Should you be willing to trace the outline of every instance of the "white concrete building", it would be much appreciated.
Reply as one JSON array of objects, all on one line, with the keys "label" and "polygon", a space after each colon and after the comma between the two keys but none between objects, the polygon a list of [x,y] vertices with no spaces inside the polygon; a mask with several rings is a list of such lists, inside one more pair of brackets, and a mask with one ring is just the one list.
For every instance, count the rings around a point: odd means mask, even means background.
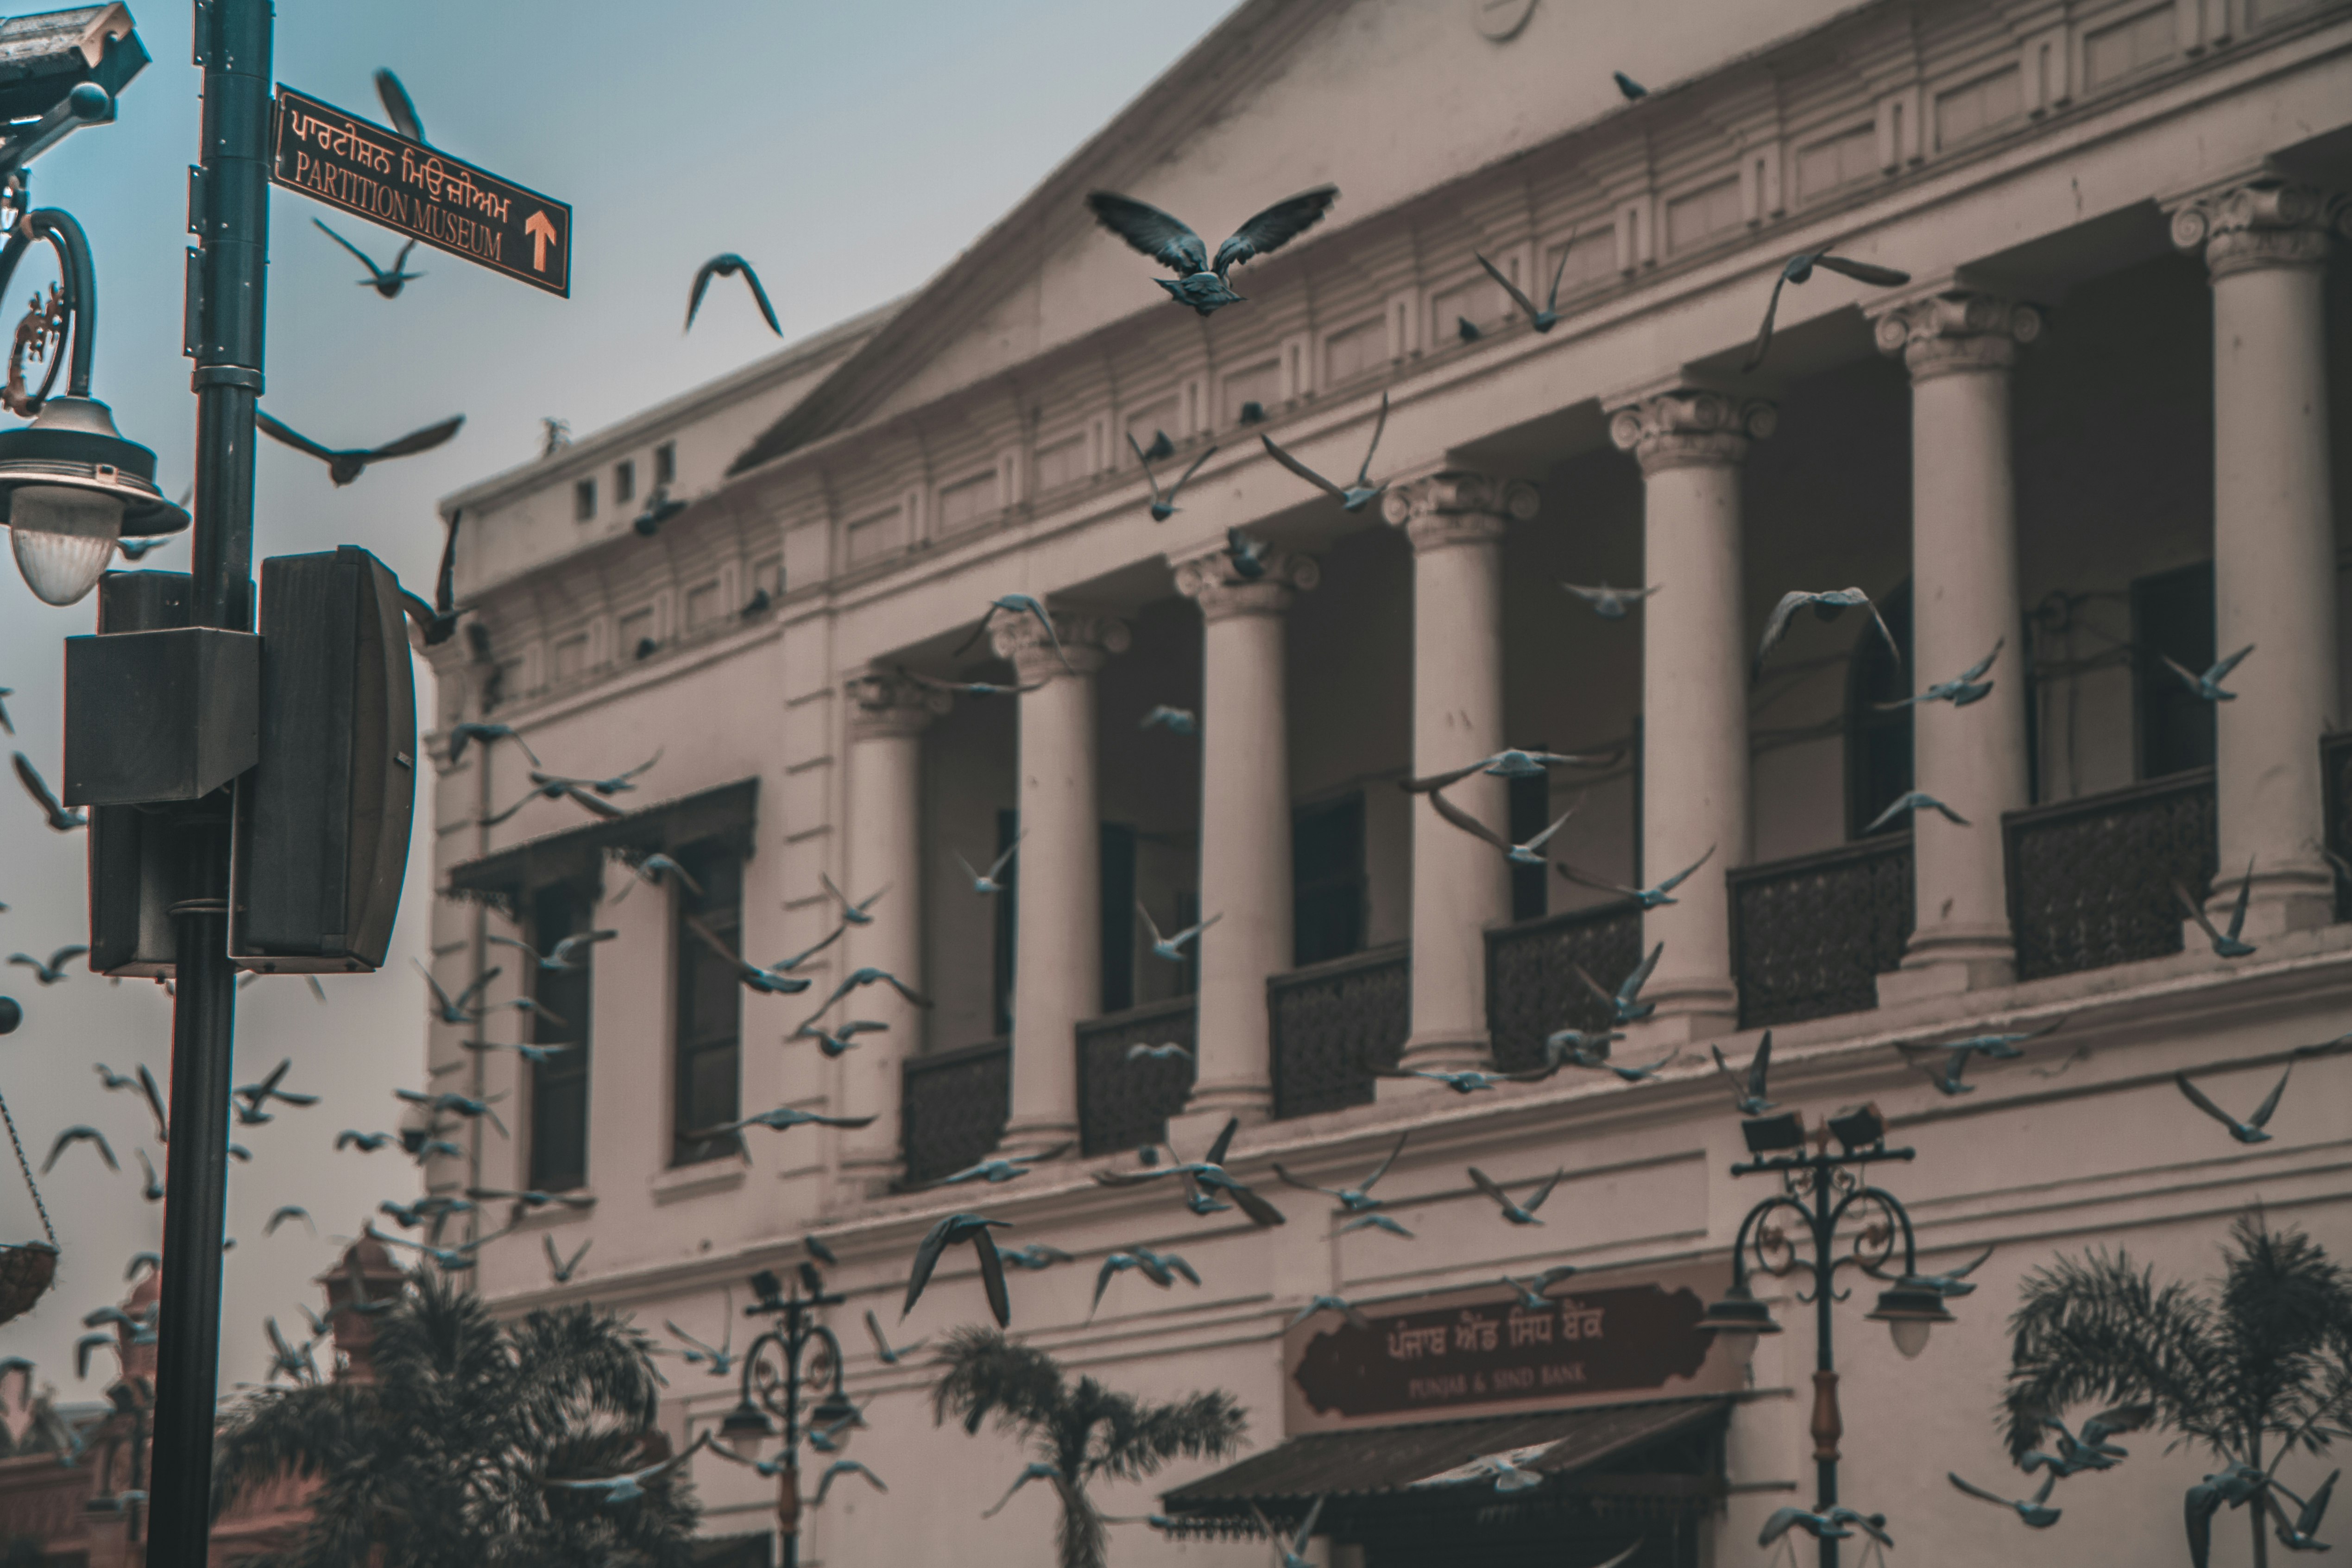
[{"label": "white concrete building", "polygon": [[[588,1298],[718,1341],[753,1270],[790,1271],[815,1231],[842,1260],[826,1274],[887,1498],[844,1488],[803,1521],[804,1563],[1035,1563],[1050,1550],[1046,1488],[978,1522],[1028,1456],[929,1420],[923,1370],[866,1354],[863,1310],[894,1324],[913,1244],[943,1214],[977,1207],[1076,1260],[1013,1278],[1013,1327],[1079,1369],[1153,1396],[1223,1385],[1254,1411],[1248,1457],[1099,1492],[1105,1511],[1231,1517],[1249,1499],[1287,1520],[1328,1489],[1317,1550],[1332,1564],[1592,1563],[1640,1538],[1642,1568],[1746,1564],[1764,1517],[1815,1495],[1810,1313],[1790,1278],[1755,1281],[1786,1332],[1740,1358],[1691,1329],[1770,1177],[1735,1178],[1745,1145],[1708,1048],[1742,1061],[1773,1029],[1772,1099],[1809,1118],[1875,1101],[1916,1159],[1874,1173],[1909,1207],[1924,1270],[1998,1249],[1916,1361],[1864,1320],[1877,1280],[1837,1312],[1843,1495],[1936,1563],[2179,1561],[2179,1495],[2210,1462],[2144,1434],[2121,1469],[2069,1481],[2047,1535],[1955,1493],[1943,1473],[2021,1488],[1994,1424],[2018,1281],[2058,1254],[2123,1246],[2168,1277],[2207,1279],[2230,1218],[2255,1204],[2351,1257],[2352,1059],[2304,1063],[2264,1144],[2237,1145],[2170,1082],[2189,1068],[2225,1106],[2254,1106],[2298,1046],[2346,1030],[2352,925],[2324,848],[2352,849],[2341,705],[2352,326],[2340,191],[2352,189],[2352,5],[2323,0],[1248,1],[946,272],[915,296],[452,498],[466,632],[436,650],[438,724],[510,723],[550,772],[597,779],[660,755],[596,812],[541,794],[512,742],[468,747],[435,789],[436,967],[452,993],[494,962],[493,1003],[516,998],[529,965],[485,938],[611,929],[583,973],[535,982],[563,1027],[500,1010],[470,1038],[586,1040],[546,1069],[435,1030],[438,1082],[504,1095],[511,1140],[487,1130],[435,1182],[572,1193],[483,1250],[481,1287],[505,1307]],[[1081,198],[1122,190],[1218,235],[1269,202],[1328,180],[1342,196],[1324,224],[1234,276],[1247,300],[1204,319],[1171,305]],[[1505,860],[1396,785],[1513,746],[1592,757],[1526,784],[1474,775],[1447,798],[1517,841],[1574,806],[1550,857],[1633,887],[1711,858],[1654,909]],[[1664,943],[1620,1062],[1683,1057],[1643,1083],[1585,1070],[1459,1097],[1372,1068],[1528,1067],[1551,1030],[1607,1025],[1576,966],[1612,986]],[[1155,1139],[1195,1158],[1234,1115],[1233,1168],[1288,1211],[1280,1229],[1187,1212],[1172,1185],[1097,1186]],[[807,998],[740,987],[685,917],[759,961],[811,947],[839,924],[827,877],[874,914],[806,964]],[[1894,1046],[2064,1021],[2015,1061],[1975,1061],[1949,1095]],[[826,1016],[887,1023],[837,1058],[793,1033],[827,990],[867,965],[924,990],[928,1010],[868,988]],[[1801,615],[1751,678],[1762,623],[1784,591],[1858,585],[1906,649],[1898,667],[1864,617]],[[1769,356],[1741,373],[1783,260],[1829,245],[1914,277],[1887,290],[1822,272],[1782,290]],[[1410,1132],[1377,1193],[1414,1236],[1350,1231],[1271,1166],[1335,1187],[1369,1171]],[[1268,458],[1261,434],[1335,477],[1360,463],[1386,401],[1380,503],[1352,514]],[[698,1458],[714,1535],[772,1529],[774,1483]],[[1403,1485],[1479,1453],[1542,1444],[1532,1493]],[[1265,1545],[1118,1529],[1115,1563],[1260,1563]],[[2250,956],[2223,961],[2181,917],[2175,880],[2226,906],[2251,875]],[[1127,1273],[1087,1312],[1105,1254],[1131,1243],[1181,1250],[1204,1281],[1162,1292]],[[910,1339],[986,1315],[964,1249],[899,1330]],[[748,1164],[703,1128],[782,1104],[872,1124],[747,1133]],[[1537,1228],[1507,1226],[1464,1170],[1515,1185],[1566,1171]],[[1538,1343],[1496,1279],[1582,1270]],[[1005,1186],[907,1190],[990,1152],[1061,1155]],[[736,1385],[690,1366],[674,1378],[679,1436],[721,1419]],[[1999,649],[1983,702],[1881,707]],[[1167,435],[1161,483],[1214,447],[1163,522],[1129,447]],[[1538,333],[1478,267],[1478,252],[1562,309]],[[1658,586],[1624,617],[1602,618],[1559,583]],[[1334,1313],[1284,1328],[1318,1293],[1391,1320],[1351,1342]],[[2221,703],[2171,675],[2252,643]],[[1153,954],[1135,905],[1165,932],[1217,916],[1181,964]],[[1868,828],[1915,786],[1965,818]],[[1239,582],[1223,553],[1230,526],[1265,544],[1272,570]],[[1012,593],[1051,605],[1059,653],[1032,621],[982,612]],[[647,533],[632,527],[656,485],[690,504]],[[976,894],[970,874],[1017,842],[1003,894]],[[1139,725],[1160,704],[1198,713],[1196,738]],[[2242,1519],[2226,1514],[2216,1563],[2246,1561]],[[626,869],[659,851],[701,890]],[[1130,1061],[1130,1045],[1174,1040],[1198,1058]],[[1621,63],[1654,90],[1627,104],[1608,81]],[[914,677],[1021,686],[955,697]],[[587,1256],[554,1284],[541,1242]]]}]

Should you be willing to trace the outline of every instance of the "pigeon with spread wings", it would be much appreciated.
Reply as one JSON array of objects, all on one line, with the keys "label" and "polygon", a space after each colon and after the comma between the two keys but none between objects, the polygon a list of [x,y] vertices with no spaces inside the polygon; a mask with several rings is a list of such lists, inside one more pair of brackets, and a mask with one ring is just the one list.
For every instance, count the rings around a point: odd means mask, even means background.
[{"label": "pigeon with spread wings", "polygon": [[1213,259],[1200,235],[1175,216],[1132,198],[1105,191],[1091,192],[1086,203],[1098,222],[1132,248],[1178,274],[1175,281],[1154,279],[1176,303],[1192,308],[1202,318],[1244,298],[1229,287],[1228,275],[1232,267],[1275,250],[1319,221],[1339,197],[1336,186],[1323,185],[1279,202],[1251,217],[1219,246]]},{"label": "pigeon with spread wings", "polygon": [[34,764],[23,752],[15,752],[13,758],[16,773],[25,790],[41,809],[51,830],[62,832],[88,826],[88,817],[81,812],[68,810],[62,807]]},{"label": "pigeon with spread wings", "polygon": [[1371,485],[1369,479],[1369,470],[1384,432],[1389,408],[1389,395],[1384,390],[1375,428],[1358,475],[1349,486],[1340,486],[1296,458],[1266,434],[1260,437],[1266,452],[1286,469],[1339,499],[1346,512],[1358,513],[1386,491],[1388,484]]},{"label": "pigeon with spread wings", "polygon": [[354,483],[373,463],[422,453],[438,447],[455,436],[465,423],[465,415],[459,414],[372,448],[334,450],[302,435],[268,413],[255,410],[256,427],[280,443],[327,463],[332,482],[338,488]]},{"label": "pigeon with spread wings", "polygon": [[1779,300],[1784,287],[1792,284],[1801,286],[1809,281],[1817,267],[1877,287],[1896,287],[1911,282],[1908,272],[1832,255],[1832,246],[1826,246],[1818,250],[1790,257],[1783,265],[1775,282],[1754,348],[1741,373],[1752,372],[1762,363],[1770,347]]},{"label": "pigeon with spread wings", "polygon": [[1160,488],[1144,450],[1136,441],[1131,430],[1126,438],[1143,470],[1150,491],[1150,514],[1155,522],[1164,522],[1178,510],[1175,502],[1178,494],[1210,457],[1213,456],[1218,449],[1213,445],[1202,453],[1164,492]]},{"label": "pigeon with spread wings", "polygon": [[1545,305],[1539,309],[1527,294],[1482,254],[1473,252],[1478,263],[1528,318],[1533,329],[1539,334],[1547,333],[1561,319],[1557,308],[1559,289],[1574,241],[1574,235],[1563,245]]},{"label": "pigeon with spread wings", "polygon": [[1573,804],[1555,821],[1523,843],[1514,843],[1447,800],[1440,789],[1428,791],[1428,799],[1440,816],[1451,825],[1502,851],[1507,859],[1515,863],[1539,867],[1546,862],[1541,849],[1574,814],[1578,808]]},{"label": "pigeon with spread wings", "polygon": [[373,287],[382,297],[388,299],[399,297],[405,282],[425,275],[405,271],[405,261],[418,241],[412,238],[402,246],[389,268],[379,267],[367,254],[320,220],[314,218],[314,224],[364,265],[372,276],[356,281],[361,286]]},{"label": "pigeon with spread wings", "polygon": [[1840,590],[1821,591],[1791,591],[1783,595],[1769,615],[1753,663],[1753,674],[1760,676],[1765,656],[1782,639],[1795,612],[1810,606],[1820,620],[1832,621],[1849,608],[1866,607],[1899,667],[1902,658],[1900,646],[1872,598],[1857,586]]},{"label": "pigeon with spread wings", "polygon": [[734,253],[723,253],[709,259],[698,269],[693,281],[684,330],[690,329],[713,277],[742,277],[765,322],[779,338],[782,335],[778,319],[755,271],[748,261]]},{"label": "pigeon with spread wings", "polygon": [[901,1314],[902,1321],[911,1312],[928,1284],[940,1259],[950,1246],[968,1242],[973,1247],[991,1311],[1000,1327],[1009,1326],[1010,1308],[1003,1265],[991,1231],[991,1227],[1009,1227],[1013,1222],[989,1218],[976,1214],[961,1213],[944,1217],[924,1237],[916,1252]]}]

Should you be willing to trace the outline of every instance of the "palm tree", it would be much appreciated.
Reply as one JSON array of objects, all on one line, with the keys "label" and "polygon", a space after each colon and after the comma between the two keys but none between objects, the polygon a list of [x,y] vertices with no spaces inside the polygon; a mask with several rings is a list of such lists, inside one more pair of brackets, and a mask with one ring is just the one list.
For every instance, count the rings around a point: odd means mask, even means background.
[{"label": "palm tree", "polygon": [[2267,1564],[2263,1513],[2284,1518],[2269,1494],[2285,1490],[2275,1479],[2279,1461],[2296,1449],[2323,1454],[2333,1437],[2352,1437],[2352,1277],[2298,1230],[2273,1231],[2257,1210],[2235,1220],[2218,1299],[2203,1296],[2177,1282],[2158,1286],[2151,1269],[2137,1269],[2124,1252],[2061,1260],[2028,1277],[2011,1322],[2014,1358],[2003,1403],[2013,1459],[2041,1446],[2049,1423],[2078,1401],[2145,1402],[2153,1425],[2207,1449],[2223,1469],[2248,1467],[2236,1489],[2193,1489],[2189,1500],[2190,1558],[2201,1568],[2213,1505],[2234,1492],[2250,1511],[2255,1568]]},{"label": "palm tree", "polygon": [[1081,1376],[1074,1386],[1053,1356],[988,1328],[968,1327],[950,1334],[938,1359],[943,1370],[934,1390],[935,1424],[958,1416],[971,1434],[993,1414],[999,1429],[1019,1435],[1053,1473],[1062,1509],[1058,1544],[1060,1568],[1104,1568],[1107,1542],[1104,1521],[1087,1495],[1086,1485],[1099,1477],[1129,1481],[1148,1478],[1174,1457],[1222,1458],[1240,1448],[1247,1418],[1236,1400],[1222,1389],[1198,1393],[1171,1404],[1151,1406]]},{"label": "palm tree", "polygon": [[427,1270],[373,1323],[373,1379],[316,1383],[263,1391],[229,1419],[218,1440],[214,1494],[215,1513],[242,1489],[289,1473],[319,1478],[309,1526],[294,1546],[256,1563],[255,1568],[341,1568],[374,1561],[383,1568],[442,1568],[456,1563],[495,1568],[574,1568],[584,1563],[676,1568],[688,1563],[698,1507],[672,1471],[646,1482],[642,1498],[606,1507],[595,1495],[545,1486],[546,1480],[614,1476],[664,1457],[656,1425],[660,1381],[645,1339],[620,1318],[583,1305],[535,1312],[516,1322],[500,1324],[478,1297]]}]

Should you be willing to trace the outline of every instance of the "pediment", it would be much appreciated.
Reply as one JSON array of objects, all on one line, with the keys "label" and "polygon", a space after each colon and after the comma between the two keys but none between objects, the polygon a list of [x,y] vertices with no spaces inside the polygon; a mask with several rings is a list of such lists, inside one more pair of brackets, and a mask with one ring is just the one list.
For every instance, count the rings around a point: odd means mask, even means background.
[{"label": "pediment", "polygon": [[[1233,280],[1244,296],[1281,287],[1286,271],[1344,274],[1350,226],[1626,110],[1611,74],[1621,68],[1657,88],[1719,70],[1726,63],[1849,9],[1841,0],[1785,0],[1769,7],[1710,0],[1644,0],[1641,5],[1536,0],[1516,34],[1493,38],[1522,0],[1248,0],[918,294],[904,313],[738,459],[739,473],[837,431],[887,419],[1003,376],[1136,318],[1192,321],[1151,282],[1166,273],[1095,225],[1082,199],[1094,187],[1118,190],[1178,214],[1214,244],[1265,204],[1325,182],[1342,194],[1329,218],[1283,251],[1238,269]],[[1252,306],[1220,311],[1212,331],[1232,334]],[[1504,233],[1525,226],[1492,214]]]}]

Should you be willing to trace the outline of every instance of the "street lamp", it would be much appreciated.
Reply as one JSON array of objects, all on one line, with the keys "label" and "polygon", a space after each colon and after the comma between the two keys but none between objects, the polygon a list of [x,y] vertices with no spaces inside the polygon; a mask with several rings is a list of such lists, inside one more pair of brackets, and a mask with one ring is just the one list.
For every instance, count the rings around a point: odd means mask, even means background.
[{"label": "street lamp", "polygon": [[[1733,1281],[1726,1297],[1709,1305],[1697,1326],[1728,1341],[1735,1359],[1746,1359],[1759,1336],[1782,1331],[1750,1289],[1750,1266],[1775,1276],[1810,1270],[1812,1293],[1799,1291],[1797,1300],[1816,1309],[1815,1402],[1811,1425],[1817,1470],[1817,1516],[1837,1507],[1837,1442],[1843,1432],[1832,1346],[1836,1271],[1848,1263],[1887,1284],[1867,1318],[1888,1324],[1896,1350],[1908,1360],[1922,1353],[1934,1325],[1954,1322],[1940,1292],[1917,1281],[1913,1227],[1906,1210],[1893,1195],[1863,1180],[1858,1168],[1881,1160],[1912,1160],[1916,1151],[1885,1147],[1885,1120],[1874,1104],[1842,1111],[1808,1135],[1795,1113],[1751,1119],[1743,1127],[1749,1149],[1762,1157],[1732,1166],[1732,1175],[1779,1175],[1783,1189],[1759,1202],[1744,1217],[1735,1240]],[[1805,1252],[1765,1219],[1780,1209],[1792,1214],[1810,1249]],[[1820,1568],[1838,1568],[1838,1539],[1824,1531],[1820,1541]],[[1851,1218],[1863,1221],[1846,1254],[1835,1249],[1840,1228]],[[1892,1277],[1885,1270],[1900,1235],[1903,1269]]]},{"label": "street lamp", "polygon": [[[826,1291],[820,1273],[812,1263],[803,1262],[788,1294],[781,1278],[764,1270],[750,1277],[755,1301],[745,1309],[745,1315],[777,1320],[744,1352],[737,1406],[722,1420],[719,1433],[731,1443],[754,1449],[778,1431],[772,1416],[782,1422],[782,1450],[777,1464],[780,1568],[797,1568],[801,1506],[796,1451],[804,1436],[801,1408],[803,1355],[813,1343],[821,1343],[831,1366],[830,1389],[807,1414],[809,1427],[830,1427],[858,1419],[858,1413],[844,1389],[845,1358],[833,1331],[814,1318],[817,1309],[842,1303],[845,1298]],[[782,1364],[780,1371],[767,1364],[771,1356]]]}]

